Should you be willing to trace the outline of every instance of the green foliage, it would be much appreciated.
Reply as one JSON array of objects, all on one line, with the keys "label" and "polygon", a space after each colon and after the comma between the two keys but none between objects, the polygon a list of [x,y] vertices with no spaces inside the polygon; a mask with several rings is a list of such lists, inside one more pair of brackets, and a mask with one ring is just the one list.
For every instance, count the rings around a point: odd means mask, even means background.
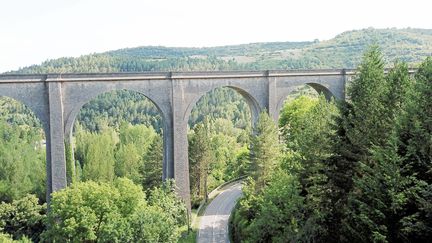
[{"label": "green foliage", "polygon": [[301,132],[306,126],[305,122],[307,118],[307,116],[311,113],[311,109],[317,104],[318,100],[311,98],[308,96],[302,95],[290,102],[285,103],[280,113],[279,125],[282,129],[282,134],[286,144],[290,147],[295,146],[294,143],[301,140],[302,136]]},{"label": "green foliage", "polygon": [[[39,205],[38,198],[34,195],[27,195],[19,199],[15,200],[11,203],[5,203],[3,201],[0,205],[0,232],[2,232],[10,235],[11,238],[16,239],[21,239],[20,243],[21,242],[28,242],[24,239],[28,237],[34,241],[38,241],[40,233],[45,229],[45,225],[43,223],[45,216],[46,205]],[[0,241],[2,237],[7,238],[7,234],[0,237]]]},{"label": "green foliage", "polygon": [[360,159],[367,154],[372,144],[377,145],[384,145],[389,133],[387,129],[385,117],[386,107],[382,101],[386,94],[386,79],[384,73],[384,64],[381,53],[377,46],[373,46],[365,53],[363,61],[359,67],[357,77],[351,83],[348,89],[348,93],[350,100],[351,108],[347,118],[347,123],[352,125],[354,129],[349,130],[347,135],[350,140],[354,142],[354,146],[358,147],[360,153],[359,155]]},{"label": "green foliage", "polygon": [[270,170],[275,171],[258,194],[255,190],[256,181],[249,181],[244,190],[244,197],[240,202],[232,221],[233,236],[237,242],[241,241],[250,242],[302,242],[319,241],[323,230],[320,225],[326,212],[322,206],[326,176],[322,173],[325,167],[324,160],[330,156],[329,151],[331,144],[330,139],[332,117],[338,114],[335,103],[326,101],[324,97],[314,98],[300,96],[291,102],[286,103],[283,108],[280,123],[282,131],[281,138],[285,143],[282,163]]},{"label": "green foliage", "polygon": [[109,182],[113,180],[115,176],[114,169],[115,165],[114,152],[116,144],[113,137],[118,135],[114,131],[110,130],[107,130],[101,133],[83,133],[82,136],[83,136],[82,141],[85,141],[84,148],[79,150],[84,152],[80,160],[83,164],[83,180],[89,180]]},{"label": "green foliage", "polygon": [[75,164],[73,157],[73,150],[71,145],[70,142],[65,142],[65,149],[66,167],[67,181],[68,185],[69,185],[77,180],[77,178]]},{"label": "green foliage", "polygon": [[[402,63],[396,63],[395,67],[386,76],[382,70],[382,63],[376,50],[372,49],[366,56],[359,77],[351,89],[352,101],[343,107],[334,155],[328,160],[330,166],[327,172],[329,179],[327,187],[332,193],[324,197],[329,201],[329,209],[332,213],[326,216],[327,241],[376,242],[427,242],[432,232],[430,213],[431,203],[430,188],[431,154],[430,150],[431,126],[430,98],[432,65],[429,58],[424,62],[416,75],[414,85],[410,79],[406,65]],[[364,88],[370,84],[376,85],[374,89]]]},{"label": "green foliage", "polygon": [[398,155],[394,145],[387,148],[375,148],[373,155],[375,163],[373,167],[361,162],[359,170],[363,176],[354,178],[354,186],[355,190],[349,195],[347,216],[343,221],[346,229],[343,233],[346,238],[357,241],[370,242],[397,242],[404,241],[403,230],[404,226],[401,223],[405,215],[404,211],[408,205],[407,204],[410,194],[416,192],[408,190],[408,185],[412,183],[412,178],[403,176],[401,168],[401,159]]},{"label": "green foliage", "polygon": [[105,128],[99,132],[95,133],[84,131],[80,125],[77,125],[75,157],[79,164],[76,166],[79,172],[82,164],[82,180],[104,181],[108,182],[113,180],[116,177],[126,177],[138,184],[142,184],[144,188],[149,189],[155,186],[159,186],[162,181],[162,138],[155,132],[153,128],[142,125],[133,125],[123,122],[120,126],[118,132],[110,128]]},{"label": "green foliage", "polygon": [[224,175],[226,175],[228,180],[248,175],[251,173],[250,168],[251,167],[250,162],[250,151],[248,147],[244,146],[239,149],[235,155],[235,156],[234,160],[227,163]]},{"label": "green foliage", "polygon": [[213,189],[225,182],[239,177],[245,175],[250,172],[249,151],[247,147],[249,142],[249,137],[245,135],[250,132],[246,129],[241,129],[236,127],[231,121],[221,118],[210,119],[206,116],[203,122],[196,124],[189,135],[189,146],[190,178],[191,191],[192,195],[193,206],[197,206],[201,200],[205,199],[206,191]]},{"label": "green foliage", "polygon": [[203,199],[207,201],[208,197],[208,176],[211,172],[210,164],[214,157],[213,151],[211,149],[211,143],[209,131],[209,122],[206,118],[203,123],[197,124],[194,128],[194,134],[191,139],[189,144],[190,162],[190,169],[191,193],[195,202],[195,200],[199,201]]},{"label": "green foliage", "polygon": [[39,120],[35,115],[28,107],[21,103],[13,99],[6,97],[0,97],[0,117],[5,121],[10,124],[15,125],[28,129],[32,128],[36,128],[34,131],[41,134],[41,130],[42,126]]},{"label": "green foliage", "polygon": [[7,243],[32,243],[32,241],[28,238],[24,236],[21,239],[17,240],[13,240],[13,239],[10,235],[6,234],[0,232],[0,242]]},{"label": "green foliage", "polygon": [[46,171],[45,162],[45,149],[42,143],[42,137],[41,130],[9,123],[0,118],[0,201],[10,202],[23,197],[29,193],[36,194],[40,200],[45,201],[45,196]]},{"label": "green foliage", "polygon": [[241,200],[235,213],[232,218],[233,226],[231,229],[236,233],[233,234],[235,242],[296,242],[300,240],[301,233],[302,210],[304,198],[300,194],[300,185],[296,177],[283,171],[278,171],[274,173],[270,183],[257,197],[254,183],[250,183],[243,188],[244,196]]},{"label": "green foliage", "polygon": [[[117,177],[127,177],[133,180],[136,184],[140,184],[144,180],[149,180],[149,183],[154,183],[151,185],[143,184],[144,187],[151,186],[149,187],[159,185],[161,181],[161,177],[157,178],[148,178],[144,175],[145,171],[141,168],[150,166],[146,162],[152,163],[153,168],[151,168],[156,174],[162,171],[162,150],[152,151],[152,149],[157,149],[153,143],[158,139],[162,139],[156,133],[152,127],[147,127],[143,125],[136,125],[134,126],[123,122],[120,127],[118,135],[120,139],[118,146],[115,151],[115,156],[116,160],[115,165],[115,172]],[[145,158],[148,152],[159,153],[160,158],[154,158],[158,161],[146,161]],[[146,175],[150,177],[155,175]]]},{"label": "green foliage", "polygon": [[170,211],[166,211],[169,204],[172,210],[184,210],[184,206],[176,201],[173,191],[156,192],[151,197],[156,198],[162,206],[145,201],[145,195],[140,186],[134,185],[132,181],[120,178],[111,183],[98,183],[90,181],[73,184],[68,188],[53,194],[49,213],[47,219],[49,227],[43,234],[43,238],[47,241],[100,242],[175,242],[179,236],[178,229],[183,222],[177,221]]},{"label": "green foliage", "polygon": [[408,95],[411,89],[411,84],[406,65],[402,63],[396,63],[395,67],[390,71],[386,77],[386,90],[380,102],[386,107],[385,114],[381,116],[382,121],[381,125],[390,135],[386,140],[386,144],[373,147],[369,149],[372,153],[369,157],[361,161],[357,169],[357,173],[354,177],[353,189],[348,195],[347,214],[343,220],[345,238],[356,241],[369,241],[392,242],[404,241],[409,238],[402,232],[406,230],[402,222],[407,219],[405,210],[408,206],[409,196],[417,193],[408,186],[414,182],[412,177],[403,175],[403,170],[402,157],[398,154],[396,129],[398,122],[397,118],[404,113],[407,103]]},{"label": "green foliage", "polygon": [[325,197],[327,201],[323,206],[330,212],[325,217],[324,227],[326,228],[327,235],[322,237],[328,241],[340,241],[343,236],[342,229],[342,219],[346,217],[347,203],[349,194],[353,190],[353,178],[358,171],[358,166],[359,162],[371,164],[371,150],[373,146],[383,146],[386,144],[391,132],[390,128],[392,124],[392,120],[388,118],[389,116],[385,102],[388,92],[387,79],[384,73],[384,63],[380,52],[377,46],[373,46],[364,54],[364,58],[359,68],[359,72],[348,88],[348,94],[349,98],[348,102],[340,104],[340,117],[336,117],[335,124],[337,131],[331,138],[334,142],[330,151],[332,156],[327,159],[326,175],[328,180],[325,186],[327,193]]},{"label": "green foliage", "polygon": [[153,126],[158,132],[162,127],[162,120],[159,112],[156,106],[147,98],[143,95],[137,92],[125,90],[119,90],[105,93],[98,96],[82,107],[78,116],[77,119],[85,130],[96,132],[102,129],[98,121],[102,120],[106,121],[107,125],[111,127],[117,128],[125,121],[133,125],[144,125],[147,127]]},{"label": "green foliage", "polygon": [[151,189],[157,186],[160,186],[162,179],[162,173],[163,151],[163,144],[162,137],[156,136],[153,140],[143,158],[144,159],[144,163],[141,168],[142,178],[142,184],[144,189]]},{"label": "green foliage", "polygon": [[136,145],[131,143],[127,144],[122,143],[119,147],[115,154],[116,159],[115,164],[115,168],[114,168],[116,176],[121,177],[125,177],[129,178],[136,183],[139,183],[141,180],[141,175],[140,171],[141,163],[141,156],[137,150]]},{"label": "green foliage", "polygon": [[175,191],[176,189],[174,180],[167,180],[159,187],[154,187],[149,193],[148,201],[149,205],[161,207],[177,225],[187,225],[187,211],[185,206],[181,199],[175,196]]},{"label": "green foliage", "polygon": [[276,166],[277,166],[280,154],[280,147],[278,137],[278,131],[275,123],[273,119],[265,112],[261,112],[258,119],[251,136],[251,158],[250,156],[251,164],[251,174],[256,182],[256,187],[255,189],[257,192],[264,188],[266,184],[269,180],[272,172]]},{"label": "green foliage", "polygon": [[[190,136],[191,185],[197,199],[219,184],[241,175],[253,175],[244,188],[245,197],[241,200],[233,217],[234,236],[246,242],[301,242],[306,241],[329,242],[352,241],[425,242],[431,238],[432,206],[431,99],[432,61],[429,57],[420,67],[414,81],[409,77],[407,64],[398,61],[387,75],[383,69],[397,58],[414,63],[430,54],[432,39],[431,31],[412,29],[366,30],[345,32],[330,41],[295,43],[268,43],[200,49],[149,47],[127,49],[101,54],[47,61],[43,65],[26,68],[19,72],[64,72],[171,71],[355,67],[360,63],[359,72],[348,89],[348,101],[338,104],[339,111],[322,97],[312,99],[303,96],[285,105],[281,113],[281,139],[284,143],[283,162],[278,163],[277,129],[270,128],[271,118],[257,126],[249,139],[249,107],[234,90],[227,88],[216,89],[200,99],[191,113],[189,124],[195,131]],[[66,151],[68,183],[78,180],[99,180],[113,183],[71,183],[80,196],[64,195],[56,214],[49,217],[50,223],[59,222],[64,226],[59,232],[47,231],[44,240],[97,241],[130,241],[175,242],[178,237],[178,225],[184,224],[184,208],[172,192],[172,185],[157,189],[162,173],[162,120],[155,105],[138,93],[122,90],[103,94],[83,107],[76,127],[75,164],[69,144]],[[36,193],[41,200],[45,198],[45,159],[40,122],[25,107],[9,99],[0,99],[0,200],[13,203],[1,205],[0,227],[8,234],[0,234],[0,240],[9,241],[13,238],[29,241],[25,234],[36,241],[41,228],[32,228],[32,218],[39,216],[37,200],[24,197],[29,203],[17,200],[28,193]],[[147,202],[141,190],[135,190],[131,181],[122,181],[116,176],[127,177],[146,188],[150,194]],[[378,43],[384,54],[375,47],[366,52],[362,61],[359,53],[371,43]],[[8,224],[20,229],[7,231]],[[22,208],[10,206],[19,201]],[[213,120],[206,121],[205,115],[213,116]],[[76,187],[91,184],[90,189]],[[198,130],[204,122],[205,132]],[[250,152],[247,147],[251,140]]]},{"label": "green foliage", "polygon": [[136,146],[138,150],[137,152],[142,156],[148,149],[153,140],[157,135],[153,127],[149,126],[141,125],[133,125],[123,122],[119,130],[120,144],[132,144]]},{"label": "green foliage", "polygon": [[406,210],[406,214],[401,223],[404,226],[402,231],[403,235],[415,242],[426,241],[432,237],[432,174],[432,111],[431,107],[432,99],[432,58],[427,58],[421,65],[415,76],[415,81],[414,88],[409,97],[406,111],[402,116],[401,121],[401,125],[398,132],[398,152],[402,159],[402,175],[413,180],[407,191],[411,192]]},{"label": "green foliage", "polygon": [[219,118],[223,118],[221,120],[231,121],[236,128],[245,128],[250,126],[250,108],[241,95],[236,91],[231,88],[225,87],[221,88],[217,88],[209,92],[200,99],[192,110],[190,116],[189,120],[189,124],[192,128],[196,124],[203,122],[206,116],[211,117],[216,120]]}]

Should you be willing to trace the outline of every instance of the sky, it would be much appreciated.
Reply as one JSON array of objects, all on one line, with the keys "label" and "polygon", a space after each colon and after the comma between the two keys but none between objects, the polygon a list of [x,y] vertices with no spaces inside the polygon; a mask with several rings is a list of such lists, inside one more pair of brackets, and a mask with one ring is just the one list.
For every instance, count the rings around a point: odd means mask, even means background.
[{"label": "sky", "polygon": [[298,41],[327,40],[345,31],[370,27],[377,28],[423,28],[432,29],[432,0],[412,0],[408,1],[394,0],[269,0],[262,1],[246,0],[38,0],[0,0],[0,72],[12,70],[60,57],[75,57],[87,54],[130,47],[144,46],[199,47],[274,41]]}]

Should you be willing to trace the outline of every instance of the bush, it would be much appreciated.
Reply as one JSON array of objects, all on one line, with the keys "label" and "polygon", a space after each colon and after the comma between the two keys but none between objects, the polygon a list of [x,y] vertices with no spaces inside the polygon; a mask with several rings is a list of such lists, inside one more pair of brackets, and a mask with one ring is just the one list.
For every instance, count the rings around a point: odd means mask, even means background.
[{"label": "bush", "polygon": [[[111,183],[98,183],[91,181],[77,183],[66,189],[53,193],[51,203],[51,208],[47,216],[48,229],[43,234],[43,240],[47,241],[97,242],[175,242],[179,236],[178,229],[180,225],[170,212],[163,207],[156,204],[160,203],[164,206],[167,201],[173,201],[175,197],[174,193],[166,193],[158,196],[158,203],[154,202],[150,204],[145,200],[145,194],[140,186],[135,185],[130,179],[120,178]],[[177,207],[185,206],[178,204]]]},{"label": "bush", "polygon": [[[34,195],[28,195],[18,200],[14,200],[12,203],[0,203],[0,231],[10,235],[14,239],[20,239],[29,237],[32,241],[38,241],[39,237],[41,233],[45,228],[43,222],[45,215],[46,205],[40,205],[36,196]],[[5,237],[7,237],[4,235],[0,237]]]}]

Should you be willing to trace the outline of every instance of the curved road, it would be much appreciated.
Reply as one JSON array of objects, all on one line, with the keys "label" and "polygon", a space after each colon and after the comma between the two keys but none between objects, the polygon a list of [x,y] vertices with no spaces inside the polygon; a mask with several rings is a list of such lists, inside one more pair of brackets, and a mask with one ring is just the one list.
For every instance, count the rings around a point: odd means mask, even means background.
[{"label": "curved road", "polygon": [[222,242],[229,242],[228,231],[228,223],[231,212],[235,205],[237,200],[242,196],[241,186],[241,182],[238,182],[226,188],[208,205],[203,216],[201,217],[200,222],[197,238],[197,243]]}]

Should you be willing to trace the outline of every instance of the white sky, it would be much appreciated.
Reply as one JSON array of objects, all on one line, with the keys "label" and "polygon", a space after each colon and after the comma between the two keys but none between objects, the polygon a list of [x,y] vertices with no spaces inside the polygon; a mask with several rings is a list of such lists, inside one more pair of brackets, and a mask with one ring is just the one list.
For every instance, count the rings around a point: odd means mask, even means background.
[{"label": "white sky", "polygon": [[89,0],[0,0],[0,72],[12,70],[33,64],[38,64],[45,60],[66,56],[76,56],[122,48],[151,45],[197,47],[272,41],[298,41],[318,39],[322,40],[329,39],[344,31],[369,27],[380,28],[399,27],[432,28],[432,0],[356,0],[268,0],[262,1],[246,0]]}]

